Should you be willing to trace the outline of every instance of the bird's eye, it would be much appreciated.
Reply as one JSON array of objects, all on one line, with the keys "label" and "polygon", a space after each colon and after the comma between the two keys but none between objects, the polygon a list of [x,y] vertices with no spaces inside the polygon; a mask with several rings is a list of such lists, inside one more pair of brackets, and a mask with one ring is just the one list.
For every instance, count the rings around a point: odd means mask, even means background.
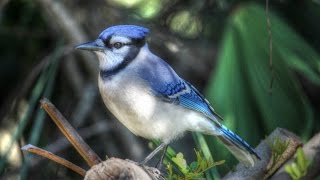
[{"label": "bird's eye", "polygon": [[113,45],[116,49],[120,49],[123,45],[123,43],[119,42],[114,43]]}]

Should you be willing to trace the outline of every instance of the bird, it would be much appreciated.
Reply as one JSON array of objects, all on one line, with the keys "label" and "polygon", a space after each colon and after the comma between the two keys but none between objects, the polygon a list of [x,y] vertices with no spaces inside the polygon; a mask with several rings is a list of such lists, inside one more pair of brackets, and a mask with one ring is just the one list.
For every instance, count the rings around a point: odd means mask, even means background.
[{"label": "bird", "polygon": [[260,158],[254,149],[237,135],[222,124],[222,119],[211,106],[208,100],[190,83],[179,76],[168,63],[150,51],[147,41],[147,38],[150,33],[150,29],[137,25],[114,25],[107,28],[101,32],[96,40],[80,44],[75,47],[77,49],[90,51],[95,53],[99,62],[99,66],[98,85],[101,96],[105,105],[114,116],[127,128],[135,135],[151,140],[158,140],[162,143],[140,163],[144,165],[157,154],[163,150],[162,161],[164,153],[171,142],[181,137],[188,131],[197,132],[208,135],[216,136],[225,146],[239,161],[247,166],[253,166]]}]

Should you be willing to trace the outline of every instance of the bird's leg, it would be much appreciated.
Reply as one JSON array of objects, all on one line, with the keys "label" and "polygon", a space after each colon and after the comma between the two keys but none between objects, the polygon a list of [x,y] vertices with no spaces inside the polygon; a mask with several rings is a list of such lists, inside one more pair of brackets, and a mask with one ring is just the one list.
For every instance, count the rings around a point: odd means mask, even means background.
[{"label": "bird's leg", "polygon": [[156,166],[156,168],[160,170],[162,167],[162,163],[164,159],[164,155],[165,156],[168,145],[166,144],[164,148],[163,147],[163,151],[161,157],[161,158],[158,162]]},{"label": "bird's leg", "polygon": [[167,146],[167,144],[165,143],[161,143],[163,144],[159,144],[161,145],[159,146],[148,155],[148,156],[139,164],[144,165],[150,160],[161,150]]}]

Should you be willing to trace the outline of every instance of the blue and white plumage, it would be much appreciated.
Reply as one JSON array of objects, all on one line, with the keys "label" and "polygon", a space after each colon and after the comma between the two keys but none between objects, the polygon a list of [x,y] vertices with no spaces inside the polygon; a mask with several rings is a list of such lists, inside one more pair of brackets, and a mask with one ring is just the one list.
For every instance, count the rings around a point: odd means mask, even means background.
[{"label": "blue and white plumage", "polygon": [[259,157],[256,153],[245,141],[222,125],[220,121],[222,118],[215,112],[206,99],[202,96],[198,90],[189,83],[178,76],[172,68],[164,61],[150,51],[144,37],[148,36],[149,30],[143,27],[132,25],[119,25],[110,27],[104,30],[94,42],[85,43],[76,47],[79,49],[89,50],[96,53],[98,57],[100,69],[99,81],[99,89],[104,102],[107,107],[118,119],[122,123],[133,133],[144,138],[161,140],[164,143],[154,152],[146,158],[145,162],[149,160],[155,154],[173,140],[181,136],[187,131],[199,132],[210,135],[214,135],[218,137],[238,160],[248,165],[253,165]]}]

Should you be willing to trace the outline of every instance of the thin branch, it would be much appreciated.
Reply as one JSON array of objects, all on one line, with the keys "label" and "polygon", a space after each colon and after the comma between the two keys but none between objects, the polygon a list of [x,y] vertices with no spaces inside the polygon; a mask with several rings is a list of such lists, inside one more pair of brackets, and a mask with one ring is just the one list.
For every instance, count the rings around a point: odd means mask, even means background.
[{"label": "thin branch", "polygon": [[86,172],[85,170],[78,166],[50,152],[32,145],[30,144],[23,146],[21,149],[25,151],[33,153],[51,160],[70,169],[75,172],[81,175],[81,176],[85,176]]},{"label": "thin branch", "polygon": [[97,164],[101,162],[101,160],[98,156],[88,145],[81,137],[65,118],[48,99],[45,98],[40,101],[41,105],[41,107],[45,110],[55,123],[60,130],[69,141],[75,148],[84,159],[90,167]]},{"label": "thin branch", "polygon": [[[106,121],[100,121],[88,127],[83,128],[78,131],[81,136],[85,139],[88,139],[94,136],[101,134],[109,133],[112,128]],[[57,153],[64,150],[69,147],[70,147],[70,143],[63,137],[61,137],[54,142],[44,148],[53,153]],[[43,159],[38,158],[34,158],[31,163],[31,166],[36,166],[40,164],[43,160]]]}]

